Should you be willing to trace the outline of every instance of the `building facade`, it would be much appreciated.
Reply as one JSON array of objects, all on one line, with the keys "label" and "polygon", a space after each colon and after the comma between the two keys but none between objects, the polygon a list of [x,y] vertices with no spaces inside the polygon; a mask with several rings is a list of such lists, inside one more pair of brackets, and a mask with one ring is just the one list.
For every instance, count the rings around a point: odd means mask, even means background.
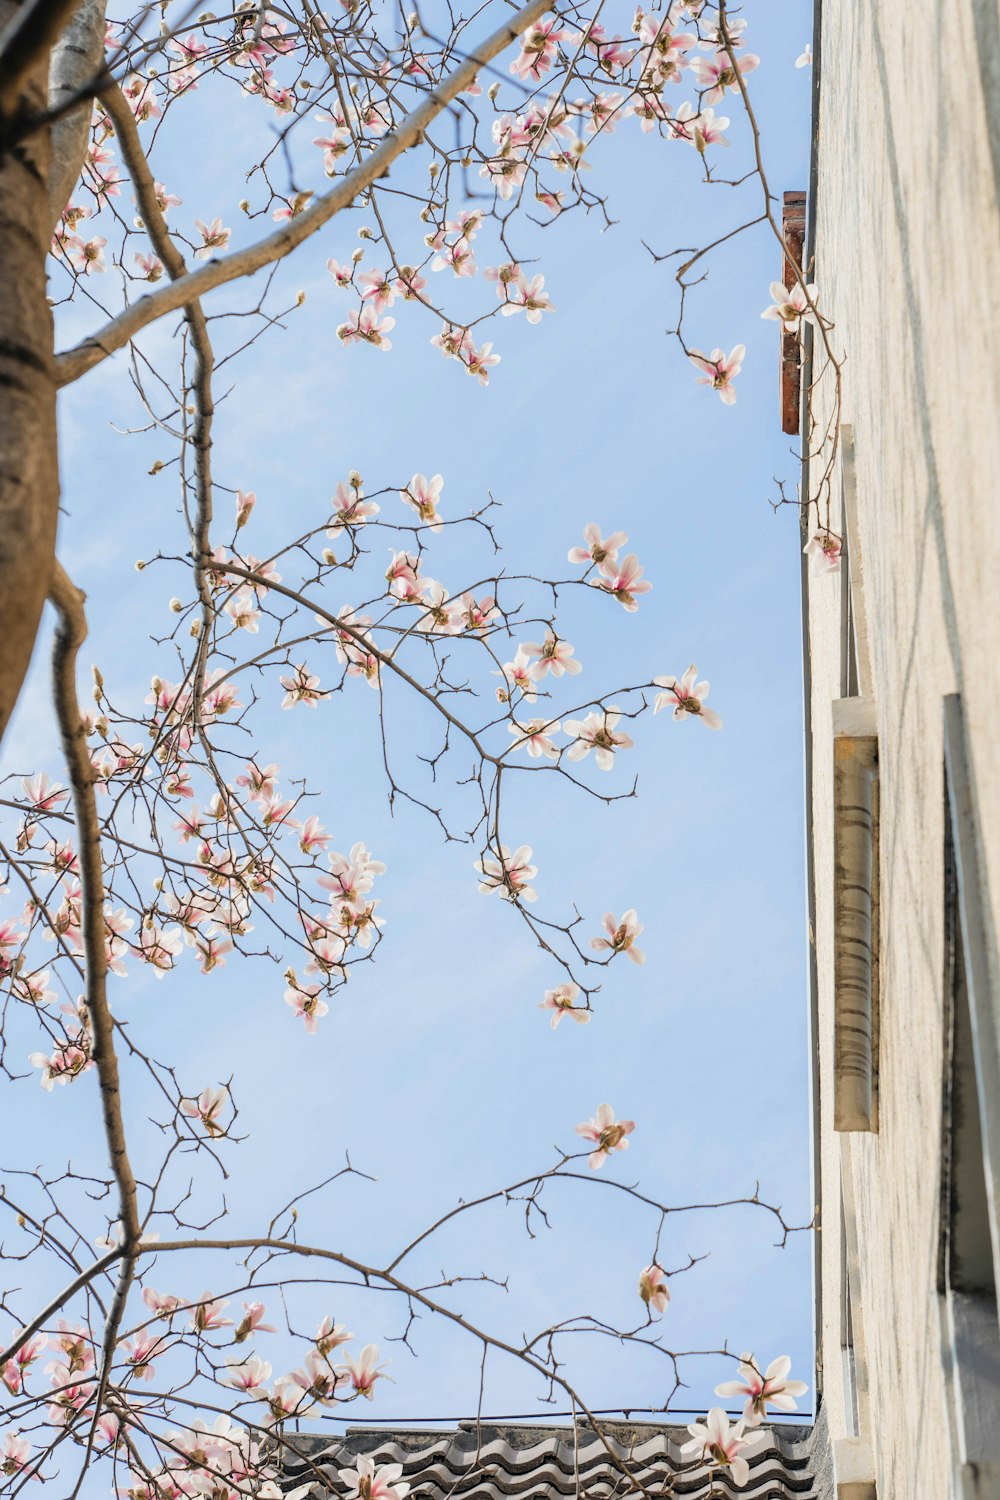
[{"label": "building facade", "polygon": [[838,1500],[969,1500],[1000,1496],[1000,1336],[995,1295],[1000,1262],[1000,555],[1000,16],[996,0],[959,0],[945,8],[886,0],[826,0],[816,20],[813,179],[808,197],[807,263],[841,368],[839,385],[822,337],[812,336],[803,374],[805,540],[820,533],[842,546],[836,569],[813,557],[805,579],[815,1123],[821,1224],[817,1257],[819,1380]]}]

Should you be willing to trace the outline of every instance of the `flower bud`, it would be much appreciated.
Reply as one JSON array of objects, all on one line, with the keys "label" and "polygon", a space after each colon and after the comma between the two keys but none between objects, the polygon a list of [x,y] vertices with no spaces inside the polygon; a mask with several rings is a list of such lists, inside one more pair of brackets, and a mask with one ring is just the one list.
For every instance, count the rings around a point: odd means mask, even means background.
[{"label": "flower bud", "polygon": [[148,471],[148,474],[152,476],[158,474],[163,469],[164,465],[162,461],[157,459]]},{"label": "flower bud", "polygon": [[325,548],[322,553],[322,561],[327,565],[331,566],[336,564],[336,556],[333,550],[329,548]]},{"label": "flower bud", "polygon": [[351,470],[348,477],[349,482],[354,489],[360,489],[363,483],[362,477],[357,470]]},{"label": "flower bud", "polygon": [[245,199],[240,200],[239,207],[244,213],[249,213],[250,209],[250,205],[249,200]]},{"label": "flower bud", "polygon": [[183,605],[181,600],[174,596],[169,602],[169,607],[172,612],[179,613],[183,611]]},{"label": "flower bud", "polygon": [[360,247],[352,253],[352,263],[357,264],[363,260],[364,252]]},{"label": "flower bud", "polygon": [[487,96],[491,103],[495,103],[498,94],[500,89],[500,81],[494,81],[487,90]]},{"label": "flower bud", "polygon": [[299,290],[296,296],[296,306],[302,306],[306,300],[306,294],[304,290]]},{"label": "flower bud", "polygon": [[369,240],[373,238],[372,230],[366,226],[361,226],[358,231],[358,236],[360,239]]},{"label": "flower bud", "polygon": [[135,566],[135,571],[143,571],[147,565],[145,561],[140,559],[136,561]]}]

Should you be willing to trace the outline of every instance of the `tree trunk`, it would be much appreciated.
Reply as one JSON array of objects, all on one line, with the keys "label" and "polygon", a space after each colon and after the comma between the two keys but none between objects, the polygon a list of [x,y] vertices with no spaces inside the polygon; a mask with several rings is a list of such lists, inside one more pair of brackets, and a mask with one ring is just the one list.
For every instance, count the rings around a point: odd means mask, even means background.
[{"label": "tree trunk", "polygon": [[[28,667],[53,566],[59,490],[58,481],[52,315],[46,297],[45,262],[50,240],[49,183],[51,153],[50,130],[41,128],[12,145],[11,137],[21,115],[43,111],[47,105],[48,51],[38,58],[0,118],[0,464],[0,737],[6,730]],[[0,29],[10,21],[17,9],[6,0],[0,0]]]}]

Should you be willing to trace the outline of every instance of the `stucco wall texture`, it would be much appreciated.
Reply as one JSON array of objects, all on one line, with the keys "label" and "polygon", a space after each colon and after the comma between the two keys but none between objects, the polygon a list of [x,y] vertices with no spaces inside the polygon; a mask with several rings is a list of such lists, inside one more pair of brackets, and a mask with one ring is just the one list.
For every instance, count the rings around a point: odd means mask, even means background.
[{"label": "stucco wall texture", "polygon": [[[994,935],[1000,931],[1000,223],[998,216],[996,78],[1000,29],[996,0],[958,0],[946,8],[897,0],[824,0],[821,23],[815,258],[810,274],[844,356],[842,421],[854,427],[857,499],[878,731],[881,794],[879,1132],[838,1136],[833,1130],[833,762],[831,702],[841,694],[841,574],[809,580],[814,776],[812,804],[819,1009],[823,1392],[832,1438],[848,1436],[841,1355],[841,1182],[856,1209],[860,1290],[856,1334],[871,1393],[860,1423],[871,1444],[879,1500],[945,1500],[951,1489],[936,1296],[943,1042],[944,845],[942,698],[960,692],[967,723]],[[826,377],[814,403],[821,417],[830,412],[832,381]],[[830,525],[842,530],[839,477]]]}]

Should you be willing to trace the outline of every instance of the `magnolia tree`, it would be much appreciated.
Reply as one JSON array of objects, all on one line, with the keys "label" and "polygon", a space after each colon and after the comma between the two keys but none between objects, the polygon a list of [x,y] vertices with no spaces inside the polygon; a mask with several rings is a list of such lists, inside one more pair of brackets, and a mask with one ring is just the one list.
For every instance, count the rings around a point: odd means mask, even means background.
[{"label": "magnolia tree", "polygon": [[[352,257],[327,262],[346,360],[388,355],[396,317],[425,321],[429,346],[463,378],[489,385],[507,317],[537,324],[553,312],[543,274],[518,260],[523,224],[606,207],[585,174],[594,141],[617,128],[657,136],[712,184],[735,110],[744,123],[763,221],[781,241],[747,82],[758,64],[744,18],[688,0],[609,25],[601,4],[484,4],[467,20],[447,6],[407,14],[363,0],[333,9],[245,0],[215,15],[171,2],[106,18],[101,0],[0,0],[0,239],[8,291],[0,308],[0,613],[0,716],[6,725],[21,685],[46,597],[57,611],[51,682],[64,764],[5,782],[2,1054],[7,1089],[80,1090],[107,1150],[104,1174],[41,1168],[9,1175],[0,1204],[8,1217],[0,1254],[39,1294],[5,1289],[0,1337],[4,1492],[41,1478],[74,1497],[87,1481],[145,1500],[278,1495],[284,1454],[311,1420],[377,1393],[385,1372],[374,1330],[348,1331],[330,1309],[330,1286],[380,1287],[404,1308],[404,1339],[418,1314],[440,1318],[489,1357],[516,1360],[601,1434],[601,1422],[564,1371],[563,1341],[582,1329],[659,1351],[676,1394],[685,1358],[660,1332],[674,1274],[659,1246],[668,1215],[715,1206],[667,1203],[611,1176],[636,1127],[603,1102],[576,1130],[583,1147],[449,1212],[375,1262],[308,1232],[306,1202],[278,1204],[250,1232],[192,1218],[192,1180],[223,1171],[223,1154],[238,1145],[239,1078],[220,1085],[189,1077],[118,1015],[135,975],[186,972],[193,1006],[221,966],[255,962],[261,1006],[321,1039],[333,999],[384,940],[380,859],[363,843],[334,848],[321,794],[267,754],[267,713],[373,715],[380,722],[389,797],[415,803],[451,838],[454,818],[476,844],[479,891],[498,897],[551,964],[552,984],[539,1002],[553,1025],[588,1022],[607,966],[643,962],[637,910],[566,917],[537,900],[532,849],[507,827],[507,785],[530,773],[566,793],[617,800],[600,786],[649,716],[664,712],[696,734],[723,727],[704,680],[683,658],[620,682],[589,685],[557,619],[560,601],[581,589],[595,610],[637,612],[650,585],[623,532],[570,535],[563,576],[544,578],[512,558],[480,576],[438,579],[435,549],[446,528],[476,528],[498,554],[492,503],[463,513],[440,474],[344,475],[311,524],[264,557],[254,549],[255,492],[214,473],[216,288],[246,281],[255,299],[245,346],[285,315],[269,272],[343,210],[362,204],[369,222]],[[135,388],[164,444],[188,531],[186,553],[164,548],[141,564],[170,574],[173,630],[150,647],[151,686],[143,702],[118,691],[98,668],[81,702],[77,656],[87,631],[84,596],[56,557],[56,392],[112,358],[130,361]],[[414,1252],[459,1216],[518,1201],[531,1234],[555,1181],[624,1196],[647,1218],[648,1265],[621,1270],[638,1281],[637,1319],[625,1328],[588,1313],[512,1340],[471,1321],[452,1300],[457,1273],[430,1284],[409,1270]],[[184,213],[184,183],[157,170],[162,123],[202,92],[252,95],[259,131],[247,135],[245,217],[263,228],[237,249],[225,213],[193,223]],[[762,1420],[806,1391],[783,1357],[763,1362],[721,1346],[718,1395],[746,1403],[735,1425],[719,1407],[691,1427],[690,1466],[744,1484]],[[684,297],[709,246],[683,258],[677,335],[686,376],[733,403],[744,350],[691,348],[683,332]],[[432,798],[406,772],[387,726],[399,707],[439,725]],[[795,263],[764,313],[796,335],[809,320],[836,369],[814,287]],[[406,1486],[362,1460],[346,1492],[401,1500]],[[52,304],[93,320],[82,342],[53,354]],[[840,555],[820,488],[809,545],[827,567]],[[122,1065],[159,1129],[136,1146]],[[311,1326],[290,1319],[283,1292],[292,1284],[316,1290]],[[754,1188],[736,1201],[774,1221],[782,1245],[794,1226]],[[153,362],[139,335],[169,314],[171,336]],[[298,1352],[285,1368],[267,1357],[278,1325]],[[192,1258],[212,1285],[181,1296]]]}]

